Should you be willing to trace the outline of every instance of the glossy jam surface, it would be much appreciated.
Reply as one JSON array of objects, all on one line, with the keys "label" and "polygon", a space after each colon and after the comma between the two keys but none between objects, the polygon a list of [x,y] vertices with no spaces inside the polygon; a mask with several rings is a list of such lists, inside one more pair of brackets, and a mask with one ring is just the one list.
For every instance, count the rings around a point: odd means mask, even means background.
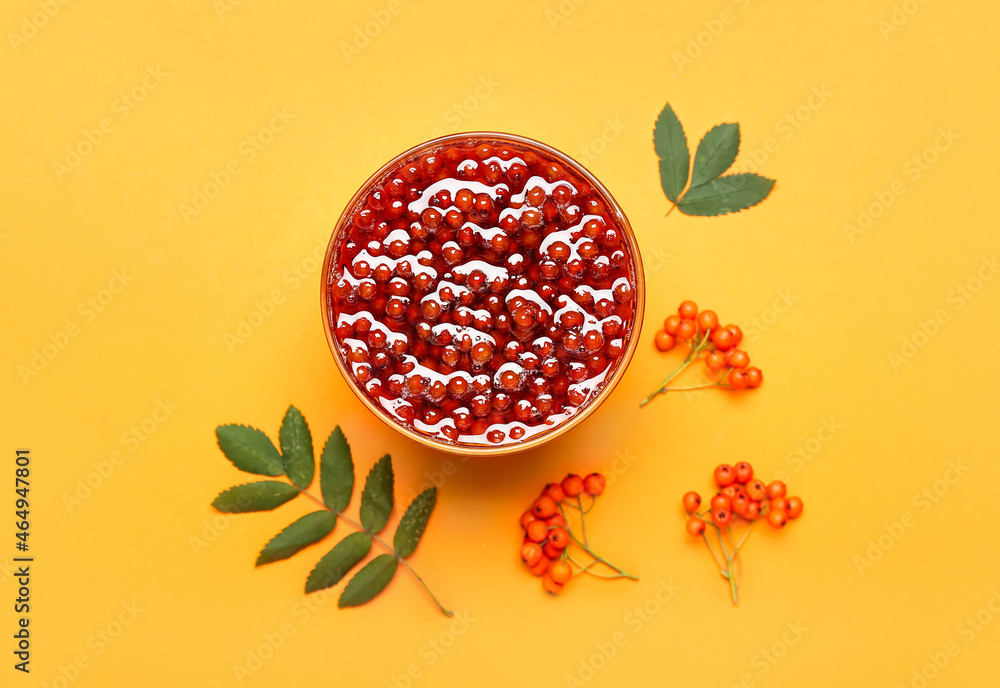
[{"label": "glossy jam surface", "polygon": [[327,279],[329,324],[345,369],[373,403],[397,422],[433,439],[460,445],[495,447],[520,442],[554,429],[590,404],[622,362],[635,320],[636,271],[624,228],[612,205],[564,161],[520,143],[477,139],[462,145],[447,145],[416,154],[375,180],[345,216]]}]

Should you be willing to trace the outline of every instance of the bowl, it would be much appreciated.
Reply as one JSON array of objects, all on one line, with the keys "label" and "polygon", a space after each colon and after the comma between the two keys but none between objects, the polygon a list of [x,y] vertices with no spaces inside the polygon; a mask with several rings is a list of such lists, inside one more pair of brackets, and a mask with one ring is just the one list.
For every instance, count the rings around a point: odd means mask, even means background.
[{"label": "bowl", "polygon": [[333,232],[324,258],[321,301],[324,330],[336,364],[352,391],[380,420],[415,441],[443,452],[471,455],[496,455],[524,451],[552,440],[581,423],[606,399],[623,375],[638,343],[645,296],[641,256],[628,220],[608,190],[578,162],[546,144],[516,135],[492,132],[472,132],[438,137],[401,153],[377,170],[350,199]]}]

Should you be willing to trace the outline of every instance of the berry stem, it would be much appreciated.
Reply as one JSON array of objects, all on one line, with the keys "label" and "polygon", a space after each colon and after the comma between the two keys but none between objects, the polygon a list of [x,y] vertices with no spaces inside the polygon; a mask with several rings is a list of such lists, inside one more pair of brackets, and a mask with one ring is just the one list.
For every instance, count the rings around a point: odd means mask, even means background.
[{"label": "berry stem", "polygon": [[[726,526],[726,533],[729,535],[730,543],[732,547],[732,555],[727,550],[723,530],[713,523],[712,526],[716,533],[723,556],[725,560],[725,567],[716,557],[716,561],[720,566],[720,574],[729,581],[734,606],[738,604],[738,585],[736,571],[733,566],[734,562],[739,563],[739,547],[732,538],[730,528]],[[706,543],[708,543],[707,536]]]},{"label": "berry stem", "polygon": [[640,408],[646,405],[659,395],[676,388],[672,388],[668,389],[668,384],[684,370],[707,346],[710,341],[710,332],[706,331],[701,339],[692,347],[679,367],[675,369],[672,373],[665,378],[658,388],[640,403]]},{"label": "berry stem", "polygon": [[621,577],[625,577],[638,582],[638,577],[628,573],[595,553],[575,536],[572,531],[568,531],[572,540],[584,549],[588,554],[596,560],[606,565],[619,573]]},{"label": "berry stem", "polygon": [[726,526],[726,533],[733,548],[732,556],[728,560],[728,574],[732,595],[734,605],[738,605],[738,588],[740,575],[734,564],[738,566],[741,572],[741,561],[739,557],[739,546],[736,545],[732,535],[731,526]]},{"label": "berry stem", "polygon": [[443,614],[448,617],[452,617],[454,613],[443,606],[424,581],[416,572],[405,558],[401,557],[396,550],[387,543],[377,534],[370,531],[361,524],[340,512],[330,509],[325,503],[306,490],[295,486],[301,493],[323,508],[331,512],[360,531],[365,532],[383,547],[387,552],[392,554],[405,566],[421,585]]},{"label": "berry stem", "polygon": [[732,574],[732,569],[730,565],[730,569],[727,577],[729,580],[731,591],[732,598],[734,605],[738,606],[739,602],[738,597],[738,585],[735,580],[735,578]]},{"label": "berry stem", "polygon": [[614,575],[604,574],[589,570],[596,564],[600,562],[596,559],[587,565],[584,565],[571,556],[567,554],[566,557],[572,563],[580,567],[580,573],[585,572],[596,577],[608,579],[615,579],[623,577],[627,577],[627,574],[619,573]]},{"label": "berry stem", "polygon": [[585,513],[582,506],[582,501],[579,495],[577,495],[576,500],[577,500],[577,504],[581,514],[581,531],[583,536],[583,540],[586,546],[589,546],[589,542],[587,536],[585,520]]},{"label": "berry stem", "polygon": [[[639,581],[639,578],[626,572],[620,568],[593,552],[587,544],[576,537],[567,520],[566,530],[572,540],[594,559],[604,564],[619,573],[621,577],[625,577],[635,581]],[[565,520],[565,514],[561,503],[557,505]],[[581,523],[583,518],[581,509]]]},{"label": "berry stem", "polygon": [[677,204],[672,204],[671,208],[668,211],[665,216],[665,217],[669,217],[670,214],[677,208]]},{"label": "berry stem", "polygon": [[720,573],[725,568],[722,562],[719,558],[711,544],[707,536],[703,530],[702,537],[707,547],[711,553],[716,562],[720,569]]},{"label": "berry stem", "polygon": [[582,508],[582,502],[580,502],[580,505],[575,505],[567,499],[560,503],[580,512],[581,514],[585,514],[590,512],[596,503],[596,497],[591,496],[591,504],[585,509]]},{"label": "berry stem", "polygon": [[737,550],[741,548],[750,534],[756,522],[756,520],[751,521],[744,533],[738,545],[736,545]]},{"label": "berry stem", "polygon": [[651,394],[640,403],[640,408],[651,402],[655,397],[666,392],[667,390],[667,385],[691,363],[691,355],[689,353],[680,366],[664,379],[656,391]]},{"label": "berry stem", "polygon": [[682,387],[671,387],[663,390],[664,392],[673,391],[687,391],[703,389],[713,387],[720,387],[727,388],[730,386],[720,380],[715,382],[698,385]]}]

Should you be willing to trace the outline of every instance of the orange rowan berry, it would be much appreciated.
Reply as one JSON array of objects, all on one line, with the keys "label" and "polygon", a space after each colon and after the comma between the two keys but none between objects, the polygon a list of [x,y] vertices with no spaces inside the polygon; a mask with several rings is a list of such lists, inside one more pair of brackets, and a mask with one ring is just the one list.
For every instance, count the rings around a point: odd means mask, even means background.
[{"label": "orange rowan berry", "polygon": [[748,482],[745,488],[746,492],[750,498],[756,501],[761,501],[768,497],[767,492],[766,485],[761,479],[753,479]]},{"label": "orange rowan berry", "polygon": [[728,464],[721,464],[715,468],[713,476],[716,482],[721,488],[729,485],[735,481],[736,477],[734,468]]},{"label": "orange rowan berry", "polygon": [[802,515],[803,507],[803,503],[800,497],[787,497],[787,514],[790,519],[795,519]]},{"label": "orange rowan berry", "polygon": [[729,510],[731,506],[731,498],[727,495],[721,493],[716,495],[712,498],[710,503],[712,512],[719,510]]},{"label": "orange rowan berry", "polygon": [[729,387],[735,390],[741,390],[747,388],[748,384],[748,379],[745,371],[740,368],[735,368],[730,371],[727,380]]},{"label": "orange rowan berry", "polygon": [[734,466],[736,478],[736,482],[740,484],[747,484],[753,477],[753,469],[751,464],[745,461],[741,461]]},{"label": "orange rowan berry", "polygon": [[733,334],[728,329],[722,328],[716,328],[712,333],[711,340],[718,350],[725,351],[732,348],[736,345]]},{"label": "orange rowan berry", "polygon": [[678,312],[682,319],[693,320],[698,316],[698,309],[696,303],[690,300],[685,300],[679,305]]},{"label": "orange rowan berry", "polygon": [[520,552],[521,560],[530,568],[531,568],[537,565],[540,559],[542,559],[544,555],[541,546],[537,543],[530,541],[522,545]]},{"label": "orange rowan berry", "polygon": [[562,527],[557,527],[549,531],[548,536],[548,543],[560,550],[564,549],[569,545],[570,537],[566,529]]},{"label": "orange rowan berry", "polygon": [[749,366],[750,358],[748,353],[741,349],[734,349],[729,352],[728,360],[730,367],[744,369]]},{"label": "orange rowan berry", "polygon": [[543,589],[548,593],[552,595],[556,595],[560,593],[564,587],[564,585],[557,582],[553,579],[549,573],[545,573],[542,579],[543,585]]},{"label": "orange rowan berry", "polygon": [[562,487],[567,497],[574,497],[583,492],[584,486],[582,478],[578,475],[574,474],[569,474],[562,480]]},{"label": "orange rowan berry", "polygon": [[719,323],[717,314],[711,310],[704,310],[697,314],[697,322],[700,332],[707,332],[712,330],[717,327]]},{"label": "orange rowan berry", "polygon": [[713,373],[717,373],[726,367],[725,354],[720,351],[712,351],[705,356],[705,365],[708,370]]},{"label": "orange rowan berry", "polygon": [[787,489],[785,483],[779,480],[775,480],[767,485],[767,494],[769,498],[781,497],[785,496]]},{"label": "orange rowan berry", "polygon": [[542,576],[547,570],[551,562],[549,558],[543,556],[538,562],[535,566],[529,568],[530,573],[535,576]]},{"label": "orange rowan berry", "polygon": [[526,532],[531,522],[538,520],[532,511],[528,510],[521,515],[520,522],[522,527]]},{"label": "orange rowan berry", "polygon": [[584,490],[588,495],[597,496],[604,492],[606,485],[606,479],[601,473],[593,473],[584,478]]},{"label": "orange rowan berry", "polygon": [[712,516],[713,521],[717,527],[722,528],[730,525],[732,521],[732,512],[728,509],[720,509],[713,511]]},{"label": "orange rowan berry", "polygon": [[542,547],[544,556],[550,560],[554,561],[562,557],[563,550],[555,546],[550,542],[546,541]]},{"label": "orange rowan berry", "polygon": [[657,349],[662,352],[670,351],[676,344],[676,340],[674,336],[660,329],[656,334],[654,339],[654,343]]},{"label": "orange rowan berry", "polygon": [[702,518],[692,515],[689,518],[686,524],[686,529],[689,535],[696,537],[701,536],[704,532],[706,528],[706,523]]},{"label": "orange rowan berry", "polygon": [[787,522],[787,513],[783,510],[773,510],[768,513],[767,520],[769,525],[777,529],[783,528]]},{"label": "orange rowan berry", "polygon": [[556,503],[563,501],[565,494],[560,483],[549,483],[543,492],[543,494],[551,498]]},{"label": "orange rowan berry", "polygon": [[550,518],[557,512],[556,502],[550,497],[546,495],[536,499],[532,505],[531,510],[537,518],[544,519]]},{"label": "orange rowan berry", "polygon": [[573,573],[572,566],[566,561],[561,559],[552,563],[547,574],[552,578],[554,582],[564,586],[572,577]]},{"label": "orange rowan berry", "polygon": [[693,320],[683,319],[678,325],[676,334],[676,338],[684,341],[691,339],[697,333],[697,326]]},{"label": "orange rowan berry", "polygon": [[743,516],[746,510],[747,506],[753,503],[745,494],[741,493],[731,499],[731,510],[738,515]]},{"label": "orange rowan berry", "polygon": [[548,535],[548,526],[543,520],[535,520],[528,525],[527,532],[528,538],[534,542],[539,543],[545,541]]}]

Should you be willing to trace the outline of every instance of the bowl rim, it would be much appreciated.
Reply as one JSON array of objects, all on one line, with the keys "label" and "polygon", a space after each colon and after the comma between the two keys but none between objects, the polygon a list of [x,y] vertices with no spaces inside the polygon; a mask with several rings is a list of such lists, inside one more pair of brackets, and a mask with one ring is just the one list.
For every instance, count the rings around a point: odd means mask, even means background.
[{"label": "bowl rim", "polygon": [[[524,452],[556,439],[583,422],[606,400],[624,375],[639,343],[645,303],[644,271],[639,246],[629,220],[612,194],[586,167],[567,154],[547,144],[522,135],[491,131],[472,131],[442,135],[415,145],[393,157],[365,180],[345,205],[332,232],[325,253],[320,282],[321,317],[328,346],[341,375],[355,396],[380,420],[405,436],[423,445],[449,454],[488,457]],[[340,236],[344,232],[350,212],[358,201],[370,191],[371,184],[401,162],[423,151],[469,140],[508,142],[536,148],[565,164],[581,177],[610,204],[609,212],[616,216],[623,230],[624,238],[632,260],[635,277],[634,318],[630,336],[616,368],[597,395],[577,414],[547,430],[525,440],[497,446],[481,446],[453,443],[425,435],[394,420],[361,389],[342,360],[330,320],[332,309],[329,286],[332,281],[331,268]]]}]

